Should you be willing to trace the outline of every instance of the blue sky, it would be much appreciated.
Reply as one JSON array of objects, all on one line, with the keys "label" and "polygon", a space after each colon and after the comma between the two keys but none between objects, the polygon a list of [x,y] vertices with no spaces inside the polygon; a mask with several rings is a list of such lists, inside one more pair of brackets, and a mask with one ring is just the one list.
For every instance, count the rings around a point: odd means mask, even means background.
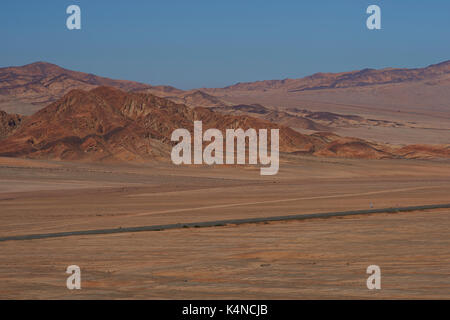
[{"label": "blue sky", "polygon": [[[133,80],[153,84],[168,84],[184,89],[203,87],[221,87],[238,82],[273,79],[296,78],[319,72],[338,72],[365,68],[400,67],[420,67],[450,59],[450,0],[388,0],[384,1],[336,0],[276,0],[184,0],[176,1],[130,0],[126,1],[96,0],[2,0],[0,6],[0,67],[25,64],[37,61],[47,61],[72,69],[114,78]],[[70,31],[66,29],[66,8],[72,4],[80,5],[82,12],[82,30]],[[380,5],[382,12],[382,30],[370,31],[366,28],[366,8],[372,4]]]}]

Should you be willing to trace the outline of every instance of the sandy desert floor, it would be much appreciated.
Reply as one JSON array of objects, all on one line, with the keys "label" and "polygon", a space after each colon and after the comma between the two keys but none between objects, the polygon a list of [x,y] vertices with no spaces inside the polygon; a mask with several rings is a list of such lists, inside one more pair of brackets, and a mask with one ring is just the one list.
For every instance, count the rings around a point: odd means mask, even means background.
[{"label": "sandy desert floor", "polygon": [[[230,298],[281,299],[338,298],[450,298],[450,212],[447,208],[427,211],[220,227],[108,235],[82,236],[40,240],[0,242],[0,298],[74,299],[87,298],[151,298],[155,299],[186,298]],[[290,156],[283,159],[279,175],[272,177],[260,177],[258,168],[241,168],[175,167],[168,164],[128,165],[100,165],[0,158],[0,237],[42,233],[193,222],[310,213],[446,203],[450,202],[450,161],[324,159]],[[80,265],[82,272],[82,291],[69,291],[66,287],[66,267],[73,264]],[[366,267],[372,264],[380,265],[382,272],[382,291],[369,291],[366,286]]]}]

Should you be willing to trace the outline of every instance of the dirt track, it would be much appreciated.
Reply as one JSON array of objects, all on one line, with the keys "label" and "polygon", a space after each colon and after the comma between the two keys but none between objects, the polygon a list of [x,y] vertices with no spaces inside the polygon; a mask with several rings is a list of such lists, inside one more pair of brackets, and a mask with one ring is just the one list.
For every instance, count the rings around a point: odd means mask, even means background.
[{"label": "dirt track", "polygon": [[[109,234],[160,231],[189,228],[220,227],[230,225],[236,225],[273,222],[281,222],[285,221],[319,219],[337,217],[343,217],[359,215],[367,215],[383,213],[395,213],[417,211],[443,209],[450,209],[450,204],[439,204],[435,205],[429,205],[406,207],[388,208],[368,210],[320,213],[302,214],[286,216],[278,216],[246,219],[224,220],[209,221],[205,222],[187,223],[164,225],[131,227],[127,228],[89,230],[68,232],[39,234],[16,236],[0,238],[0,242],[11,241],[31,240],[66,237],[73,236],[102,235]],[[189,209],[193,211],[196,209]]]}]

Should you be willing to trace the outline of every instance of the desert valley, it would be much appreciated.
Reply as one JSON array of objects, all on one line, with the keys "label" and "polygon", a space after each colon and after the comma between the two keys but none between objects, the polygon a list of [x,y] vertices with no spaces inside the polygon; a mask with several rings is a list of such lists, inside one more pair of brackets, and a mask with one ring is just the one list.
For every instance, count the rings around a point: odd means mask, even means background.
[{"label": "desert valley", "polygon": [[[169,86],[156,86],[130,81],[115,80],[62,68],[45,62],[0,69],[0,282],[0,298],[99,298],[261,299],[364,298],[450,298],[450,210],[444,206],[450,204],[450,61],[415,69],[368,69],[339,73],[319,73],[304,78],[240,83],[223,88],[203,88],[185,91]],[[280,170],[276,176],[260,176],[258,167],[250,165],[200,166],[176,166],[170,161],[171,133],[178,128],[193,130],[193,121],[202,121],[204,128],[280,129]],[[418,206],[442,204],[440,208],[300,220],[218,225],[213,227],[52,237],[43,239],[13,240],[21,236],[229,220]],[[71,264],[80,265],[83,276],[83,291],[67,291],[65,268]],[[383,273],[383,291],[368,291],[366,285],[366,267],[379,264]]]}]

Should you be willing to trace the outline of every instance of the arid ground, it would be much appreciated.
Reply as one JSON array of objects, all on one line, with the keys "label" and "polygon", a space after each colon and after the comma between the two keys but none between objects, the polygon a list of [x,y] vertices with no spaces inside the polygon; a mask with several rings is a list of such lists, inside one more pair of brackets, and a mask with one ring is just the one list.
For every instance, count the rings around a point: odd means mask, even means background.
[{"label": "arid ground", "polygon": [[[72,299],[85,298],[105,299],[112,298],[194,299],[219,298],[240,299],[383,298],[450,298],[450,209],[433,210],[390,214],[385,213],[359,216],[206,228],[188,228],[179,230],[70,237],[23,241],[0,242],[0,298]],[[194,222],[296,214],[450,203],[450,160],[381,160],[333,159],[291,155],[283,157],[279,174],[273,177],[261,177],[257,167],[177,167],[159,162],[135,165],[112,165],[0,158],[0,237],[70,231]],[[80,266],[82,273],[82,290],[72,292],[66,288],[66,267],[74,264]],[[371,291],[366,288],[366,268],[371,264],[379,265],[382,273],[382,290]]]}]

